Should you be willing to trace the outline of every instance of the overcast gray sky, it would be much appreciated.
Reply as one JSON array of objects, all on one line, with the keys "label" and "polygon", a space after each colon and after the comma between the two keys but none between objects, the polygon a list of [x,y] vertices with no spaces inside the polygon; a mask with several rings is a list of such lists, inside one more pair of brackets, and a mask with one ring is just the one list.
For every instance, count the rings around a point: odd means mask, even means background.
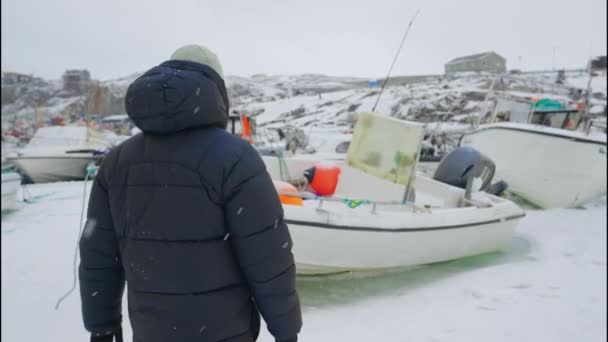
[{"label": "overcast gray sky", "polygon": [[208,1],[110,0],[96,1],[74,0],[2,0],[2,70],[25,72],[56,79],[67,68],[87,68],[97,80],[115,78],[142,71],[167,59],[174,49],[184,44],[195,43],[206,45],[218,54],[228,75],[320,73],[343,76],[382,77],[386,73],[407,24],[417,9],[421,9],[394,70],[394,74],[442,73],[446,60],[463,55],[493,50],[507,58],[507,68],[546,69],[562,67],[583,67],[590,55],[606,55],[606,0],[414,0],[325,0],[224,0]]}]

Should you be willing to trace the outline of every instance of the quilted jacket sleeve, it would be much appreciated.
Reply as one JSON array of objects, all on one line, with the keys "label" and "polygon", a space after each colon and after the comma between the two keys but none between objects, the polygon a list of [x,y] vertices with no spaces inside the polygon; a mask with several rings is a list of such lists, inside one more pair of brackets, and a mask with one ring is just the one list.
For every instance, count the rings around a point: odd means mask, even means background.
[{"label": "quilted jacket sleeve", "polygon": [[291,251],[292,242],[288,228],[283,219],[283,210],[272,181],[259,155],[248,143],[236,161],[226,172],[223,192],[226,196],[225,205],[225,213],[232,244],[240,266],[245,276],[257,305],[272,335],[279,341],[295,340],[302,324],[300,304],[296,290],[294,257]]},{"label": "quilted jacket sleeve", "polygon": [[125,282],[124,274],[120,259],[118,243],[110,211],[107,184],[105,178],[105,167],[102,165],[93,183],[88,208],[87,221],[80,240],[80,256],[79,277],[83,319],[85,328],[93,334],[106,334],[120,329],[122,317],[121,312],[121,305]]}]

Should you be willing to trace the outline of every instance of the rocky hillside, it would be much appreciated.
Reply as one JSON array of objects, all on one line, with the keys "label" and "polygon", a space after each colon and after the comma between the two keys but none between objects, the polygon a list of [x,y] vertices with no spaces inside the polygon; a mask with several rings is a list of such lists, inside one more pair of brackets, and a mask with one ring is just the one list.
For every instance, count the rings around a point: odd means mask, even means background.
[{"label": "rocky hillside", "polygon": [[[580,101],[580,90],[586,88],[587,76],[581,72],[566,73],[563,84],[555,84],[556,73],[511,75],[494,80],[493,76],[472,74],[449,78],[441,76],[409,77],[396,77],[390,80],[387,89],[382,96],[377,110],[386,114],[415,121],[452,121],[465,122],[472,116],[485,114],[484,102],[489,88],[493,83],[495,91],[522,98],[539,97],[549,97],[565,101]],[[283,124],[288,120],[300,125],[338,125],[347,124],[354,113],[372,109],[380,89],[367,87],[367,79],[328,76],[316,74],[309,74],[289,76],[272,76],[260,74],[249,77],[228,76],[226,82],[233,109],[259,115],[258,122],[263,125]],[[28,85],[2,87],[2,122],[9,124],[17,119],[33,123],[37,118],[45,120],[59,116],[65,119],[94,112],[103,116],[124,113],[124,98],[127,88],[142,73],[136,73],[122,78],[94,83],[90,88],[78,93],[64,91],[59,81],[36,80]],[[594,112],[603,112],[606,104],[606,74],[602,73],[592,80]]]},{"label": "rocky hillside", "polygon": [[[556,84],[528,75],[512,75],[499,78],[487,75],[464,75],[454,78],[437,77],[414,83],[389,85],[379,100],[376,110],[382,113],[403,119],[421,122],[450,122],[467,123],[479,116],[487,116],[493,108],[492,102],[499,98],[513,99],[524,102],[533,98],[545,97],[573,104],[582,100],[582,89],[568,84]],[[355,88],[347,90],[333,92],[320,95],[304,95],[257,103],[248,103],[237,106],[237,109],[256,115],[258,124],[262,126],[280,126],[289,123],[299,127],[308,126],[346,126],[353,122],[356,113],[372,110],[378,98],[379,88]],[[606,79],[604,75],[593,79],[594,91],[593,90],[591,113],[604,114],[606,103],[606,89],[601,87]],[[568,80],[580,83],[583,76],[572,74]],[[493,91],[488,94],[490,87]]]}]

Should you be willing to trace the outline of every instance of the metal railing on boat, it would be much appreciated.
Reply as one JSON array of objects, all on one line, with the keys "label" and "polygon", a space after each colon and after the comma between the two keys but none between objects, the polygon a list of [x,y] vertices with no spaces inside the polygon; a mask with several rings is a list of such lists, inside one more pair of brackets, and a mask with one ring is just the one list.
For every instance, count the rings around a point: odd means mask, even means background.
[{"label": "metal railing on boat", "polygon": [[[400,206],[412,209],[413,212],[420,213],[432,213],[431,209],[438,209],[442,207],[428,205],[420,206],[411,201],[407,201],[404,203],[401,201],[381,201],[362,199],[357,199],[335,196],[327,197],[319,196],[306,192],[278,192],[279,195],[301,198],[304,200],[318,200],[318,205],[317,210],[323,210],[323,206],[324,202],[338,202],[347,204],[355,202],[354,208],[361,205],[371,205],[371,213],[376,215],[378,206]],[[464,197],[460,200],[461,204],[459,207],[473,206],[479,208],[484,208],[491,207],[492,203],[486,203],[471,199],[465,199]]]}]

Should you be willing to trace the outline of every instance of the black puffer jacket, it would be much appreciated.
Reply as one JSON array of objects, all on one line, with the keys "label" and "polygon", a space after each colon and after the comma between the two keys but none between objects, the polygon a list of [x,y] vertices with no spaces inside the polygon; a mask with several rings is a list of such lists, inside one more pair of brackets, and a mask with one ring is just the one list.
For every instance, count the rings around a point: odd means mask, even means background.
[{"label": "black puffer jacket", "polygon": [[259,331],[259,310],[276,340],[292,340],[301,328],[301,312],[295,285],[295,269],[290,235],[284,222],[282,208],[270,178],[259,155],[247,142],[226,132],[228,102],[223,81],[210,67],[196,63],[170,60],[146,72],[129,87],[126,99],[127,113],[143,132],[128,140],[109,153],[95,178],[89,203],[87,223],[80,242],[80,287],[85,327],[94,334],[117,330],[121,323],[121,301],[125,280],[128,285],[129,312],[135,342],[254,341]]}]

